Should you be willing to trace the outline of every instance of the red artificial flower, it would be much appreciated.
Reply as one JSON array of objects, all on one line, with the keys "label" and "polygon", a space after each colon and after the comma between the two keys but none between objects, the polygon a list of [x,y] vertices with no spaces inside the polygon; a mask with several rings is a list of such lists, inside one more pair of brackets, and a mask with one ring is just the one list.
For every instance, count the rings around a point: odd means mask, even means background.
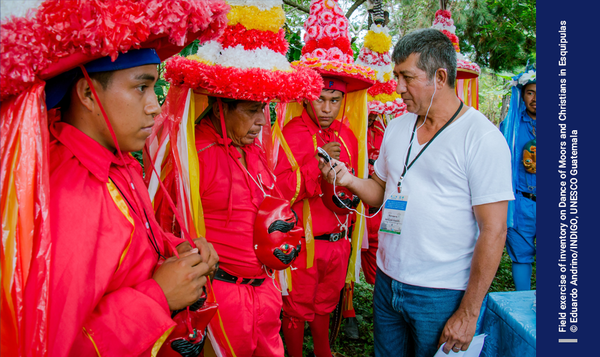
[{"label": "red artificial flower", "polygon": [[317,45],[319,48],[328,49],[334,46],[334,41],[329,37],[325,37],[317,41]]},{"label": "red artificial flower", "polygon": [[352,55],[353,53],[351,48],[350,41],[347,37],[343,36],[340,37],[334,40],[334,46],[338,48],[343,52],[346,54],[348,54]]},{"label": "red artificial flower", "polygon": [[391,80],[383,83],[378,81],[372,86],[367,90],[368,94],[374,97],[375,96],[383,93],[386,94],[394,94],[397,86],[397,82],[395,80]]},{"label": "red artificial flower", "polygon": [[435,14],[436,17],[440,15],[445,18],[450,19],[451,17],[451,12],[449,10],[445,10],[439,9],[441,10],[437,10]]},{"label": "red artificial flower", "polygon": [[239,23],[233,26],[227,26],[220,40],[224,49],[225,48],[234,47],[241,44],[246,50],[252,50],[263,47],[266,47],[274,51],[285,55],[288,50],[288,43],[285,38],[285,30],[281,29],[276,33],[254,29],[249,30],[243,25]]},{"label": "red artificial flower", "polygon": [[311,40],[306,41],[306,43],[303,47],[301,53],[302,55],[313,52],[317,47],[317,41],[313,39],[309,39]]}]

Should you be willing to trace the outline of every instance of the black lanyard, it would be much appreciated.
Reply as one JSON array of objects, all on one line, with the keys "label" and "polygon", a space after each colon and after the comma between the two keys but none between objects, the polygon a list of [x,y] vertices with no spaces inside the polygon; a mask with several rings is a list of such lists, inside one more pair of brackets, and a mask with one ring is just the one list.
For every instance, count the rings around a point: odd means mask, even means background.
[{"label": "black lanyard", "polygon": [[447,123],[445,123],[443,127],[439,130],[436,133],[421,150],[408,166],[407,166],[411,151],[412,147],[412,144],[416,130],[418,119],[415,122],[411,136],[409,148],[405,160],[403,172],[398,183],[398,191],[400,192],[401,183],[405,175],[408,170],[416,161],[427,148],[434,140],[457,116],[463,108],[463,102],[461,101],[458,109]]}]

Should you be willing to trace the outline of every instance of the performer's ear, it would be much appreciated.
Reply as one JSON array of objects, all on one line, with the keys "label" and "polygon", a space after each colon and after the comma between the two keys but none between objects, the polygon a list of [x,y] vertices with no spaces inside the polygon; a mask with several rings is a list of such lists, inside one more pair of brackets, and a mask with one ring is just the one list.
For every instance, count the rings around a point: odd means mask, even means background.
[{"label": "performer's ear", "polygon": [[90,86],[85,78],[80,78],[73,86],[73,92],[67,95],[72,95],[71,99],[72,104],[75,104],[72,99],[77,99],[86,109],[90,111],[90,112],[94,110],[95,100],[92,93]]}]

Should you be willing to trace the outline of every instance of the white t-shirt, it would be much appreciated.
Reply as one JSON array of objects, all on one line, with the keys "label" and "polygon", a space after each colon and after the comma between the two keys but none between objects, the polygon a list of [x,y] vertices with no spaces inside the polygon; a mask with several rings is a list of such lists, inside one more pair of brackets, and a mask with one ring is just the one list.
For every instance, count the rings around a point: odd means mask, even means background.
[{"label": "white t-shirt", "polygon": [[[465,290],[468,282],[473,251],[479,233],[472,206],[514,199],[511,180],[511,157],[506,141],[498,129],[482,114],[471,107],[466,113],[456,119],[438,135],[406,173],[402,185],[402,194],[409,194],[401,235],[379,232],[379,248],[377,254],[377,265],[386,274],[394,279],[407,284],[426,287]],[[416,114],[408,113],[390,123],[385,132],[378,160],[374,164],[375,174],[386,183],[385,199],[397,191],[398,182],[403,170],[413,128],[417,118]],[[409,163],[427,143],[419,144],[415,133]]]}]

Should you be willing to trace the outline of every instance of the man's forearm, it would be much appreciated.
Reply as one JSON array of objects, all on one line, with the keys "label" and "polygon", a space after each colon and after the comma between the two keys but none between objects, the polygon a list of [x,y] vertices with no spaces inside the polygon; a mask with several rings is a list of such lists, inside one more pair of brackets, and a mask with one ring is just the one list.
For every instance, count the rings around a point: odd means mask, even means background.
[{"label": "man's forearm", "polygon": [[501,258],[505,240],[506,230],[499,232],[481,232],[480,236],[476,244],[472,260],[468,286],[459,308],[470,314],[479,315],[479,311],[483,300],[489,289],[498,268]]},{"label": "man's forearm", "polygon": [[358,178],[353,176],[353,178],[349,185],[347,185],[347,188],[361,199],[362,202],[372,207],[379,207],[383,203],[385,191],[383,186],[374,179],[371,178],[365,179]]}]

